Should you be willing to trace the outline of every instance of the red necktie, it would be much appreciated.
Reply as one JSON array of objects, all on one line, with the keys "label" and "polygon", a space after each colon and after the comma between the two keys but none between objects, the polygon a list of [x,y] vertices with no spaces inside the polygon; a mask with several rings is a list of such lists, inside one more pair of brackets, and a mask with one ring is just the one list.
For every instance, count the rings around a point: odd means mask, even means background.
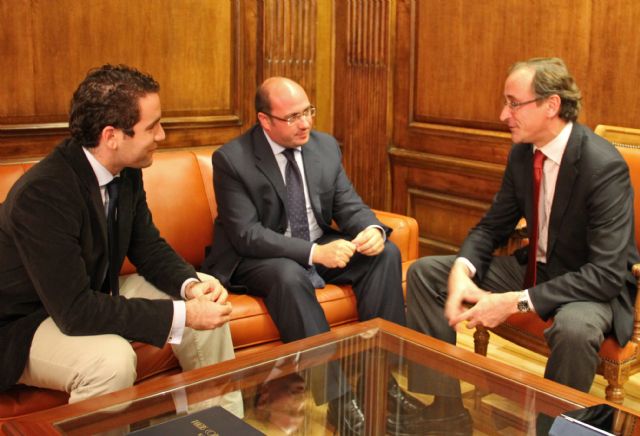
[{"label": "red necktie", "polygon": [[533,205],[532,222],[527,224],[529,231],[529,239],[528,262],[524,285],[525,290],[536,285],[537,256],[539,216],[539,212],[538,207],[539,203],[540,187],[543,171],[543,163],[546,157],[541,151],[536,150],[534,154],[533,165]]}]

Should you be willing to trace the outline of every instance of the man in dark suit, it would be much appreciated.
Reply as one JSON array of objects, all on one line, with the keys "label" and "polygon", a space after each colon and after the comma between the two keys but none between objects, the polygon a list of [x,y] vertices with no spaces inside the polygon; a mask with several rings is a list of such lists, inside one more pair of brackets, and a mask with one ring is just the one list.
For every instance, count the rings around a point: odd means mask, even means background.
[{"label": "man in dark suit", "polygon": [[[546,366],[545,377],[584,391],[589,391],[599,361],[598,352],[606,334],[613,332],[620,344],[625,345],[631,337],[635,285],[629,269],[638,259],[633,230],[633,194],[627,165],[613,145],[576,122],[580,106],[580,92],[561,59],[555,58],[536,58],[513,65],[504,85],[504,106],[500,118],[510,129],[514,144],[508,159],[501,187],[487,213],[469,233],[457,256],[436,256],[424,258],[412,265],[408,278],[408,326],[453,344],[457,341],[454,327],[465,320],[470,328],[480,325],[494,327],[516,312],[534,312],[544,320],[553,318],[553,325],[544,332],[551,353]],[[410,389],[438,394],[430,412],[434,416],[460,409],[459,386],[448,382],[440,385],[415,367],[410,382]],[[531,244],[510,256],[493,256],[494,250],[505,243],[519,219],[524,216],[528,225]],[[538,201],[534,200],[536,170],[539,176]]]},{"label": "man in dark suit", "polygon": [[[106,65],[90,72],[75,92],[71,103],[70,122],[71,136],[17,181],[0,209],[0,389],[6,389],[16,382],[68,392],[72,402],[131,386],[136,379],[136,356],[128,341],[141,341],[160,347],[169,341],[184,370],[196,368],[234,357],[228,322],[231,308],[225,288],[213,277],[198,274],[161,237],[152,222],[143,187],[141,168],[151,165],[157,142],[166,138],[162,126],[158,83],[150,76],[128,67]],[[118,274],[126,255],[137,268],[138,274],[118,279]],[[235,393],[228,403],[235,413],[242,415],[241,398]]]},{"label": "man in dark suit", "polygon": [[[257,124],[246,133],[221,147],[213,156],[214,185],[218,207],[218,216],[215,222],[213,245],[202,269],[219,277],[224,284],[264,297],[267,308],[279,330],[283,341],[287,342],[328,331],[329,325],[315,294],[315,288],[324,286],[324,282],[335,283],[351,283],[357,300],[359,319],[364,320],[379,317],[405,325],[404,303],[401,282],[401,260],[397,247],[385,238],[391,230],[382,224],[362,201],[348,179],[342,166],[340,148],[332,136],[311,130],[316,109],[311,105],[303,88],[294,81],[279,76],[265,80],[256,93]],[[347,414],[354,420],[346,427],[358,430],[364,425],[357,404],[351,402],[352,407]],[[330,403],[329,414],[337,409],[337,400]],[[337,224],[338,230],[332,227],[332,220]]]}]

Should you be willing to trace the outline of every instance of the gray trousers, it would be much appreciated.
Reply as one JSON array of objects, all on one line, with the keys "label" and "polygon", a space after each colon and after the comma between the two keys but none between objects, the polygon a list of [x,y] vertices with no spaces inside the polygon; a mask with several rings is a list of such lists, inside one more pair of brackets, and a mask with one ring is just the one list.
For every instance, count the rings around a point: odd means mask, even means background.
[{"label": "gray trousers", "polygon": [[[588,392],[593,381],[599,360],[598,352],[606,334],[611,330],[613,319],[612,309],[608,303],[578,301],[560,306],[555,313],[553,324],[543,333],[551,352],[547,364],[544,376],[548,379],[564,384],[582,391]],[[448,324],[443,308],[447,298],[447,284],[449,272],[456,256],[430,256],[419,259],[410,268],[407,279],[407,323],[409,327],[452,344],[456,344],[456,332]],[[521,289],[527,265],[520,265],[513,256],[495,256],[483,280],[479,285],[481,289],[493,292],[507,292]],[[409,366],[409,389],[413,391],[446,396],[458,396],[460,392],[459,382],[418,364]],[[543,264],[538,265],[538,281],[542,282],[549,280]]]}]

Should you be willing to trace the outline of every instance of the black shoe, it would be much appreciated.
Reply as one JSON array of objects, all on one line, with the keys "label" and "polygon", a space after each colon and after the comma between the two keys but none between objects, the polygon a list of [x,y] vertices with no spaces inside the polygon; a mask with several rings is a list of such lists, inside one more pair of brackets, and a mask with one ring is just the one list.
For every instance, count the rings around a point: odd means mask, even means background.
[{"label": "black shoe", "polygon": [[327,417],[328,421],[341,436],[359,436],[364,435],[365,423],[365,418],[362,409],[355,396],[351,392],[329,402]]},{"label": "black shoe", "polygon": [[393,431],[388,430],[388,434],[396,436],[433,435],[462,436],[471,436],[473,433],[473,422],[468,410],[464,409],[452,415],[437,417],[424,417],[419,420],[413,420],[410,422],[402,422],[397,429]]},{"label": "black shoe", "polygon": [[402,390],[394,378],[390,377],[388,384],[387,399],[387,410],[389,414],[393,414],[402,417],[421,417],[425,414],[427,407],[421,401],[410,395]]}]

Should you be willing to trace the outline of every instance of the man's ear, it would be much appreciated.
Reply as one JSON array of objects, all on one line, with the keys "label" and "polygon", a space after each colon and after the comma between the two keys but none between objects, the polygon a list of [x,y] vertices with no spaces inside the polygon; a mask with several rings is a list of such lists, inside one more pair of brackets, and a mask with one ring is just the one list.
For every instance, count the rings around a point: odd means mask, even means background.
[{"label": "man's ear", "polygon": [[561,107],[561,98],[556,94],[554,94],[547,98],[547,113],[550,118],[552,118],[559,114]]},{"label": "man's ear", "polygon": [[257,115],[258,121],[263,129],[268,132],[270,132],[271,128],[271,124],[268,115],[265,114],[261,112],[260,111]]},{"label": "man's ear", "polygon": [[119,136],[123,133],[118,129],[116,129],[112,126],[105,126],[101,132],[99,144],[104,144],[110,149],[117,149],[119,142]]}]

